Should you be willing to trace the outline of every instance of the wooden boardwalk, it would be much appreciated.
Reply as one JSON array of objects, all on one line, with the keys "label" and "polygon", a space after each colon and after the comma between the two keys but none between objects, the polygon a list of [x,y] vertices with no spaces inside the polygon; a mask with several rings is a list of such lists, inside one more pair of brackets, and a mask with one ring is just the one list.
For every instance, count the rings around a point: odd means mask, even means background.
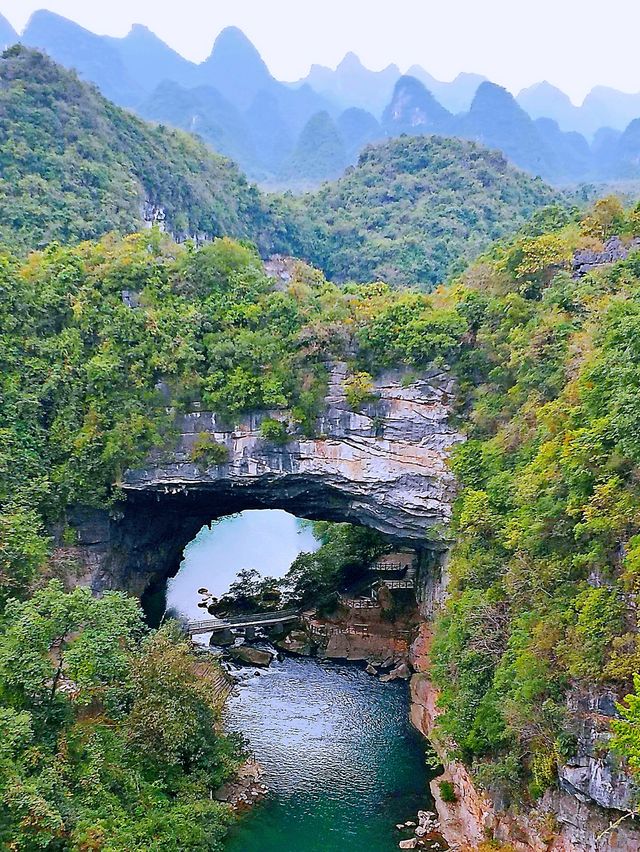
[{"label": "wooden boardwalk", "polygon": [[196,672],[199,678],[204,679],[210,688],[216,706],[220,711],[224,706],[227,699],[235,687],[235,682],[231,676],[223,669],[217,661],[199,659],[196,665]]}]

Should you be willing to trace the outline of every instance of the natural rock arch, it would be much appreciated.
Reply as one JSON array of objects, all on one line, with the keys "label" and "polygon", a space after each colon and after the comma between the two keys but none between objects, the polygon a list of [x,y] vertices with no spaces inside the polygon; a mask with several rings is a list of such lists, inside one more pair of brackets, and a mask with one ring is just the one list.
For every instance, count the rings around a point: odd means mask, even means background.
[{"label": "natural rock arch", "polygon": [[[154,450],[143,468],[127,471],[122,485],[126,498],[113,513],[75,507],[69,519],[77,531],[80,556],[88,572],[86,579],[97,593],[108,588],[124,589],[139,595],[161,587],[177,571],[184,548],[204,525],[217,518],[247,509],[280,508],[304,518],[360,523],[378,530],[397,543],[436,553],[446,550],[446,535],[455,485],[448,464],[449,451],[462,437],[448,424],[454,383],[447,370],[433,370],[417,379],[398,372],[386,373],[375,382],[376,400],[357,413],[348,409],[343,386],[346,370],[343,364],[333,366],[325,404],[318,423],[318,438],[296,438],[280,447],[261,438],[260,423],[267,416],[282,416],[281,412],[253,412],[232,429],[224,426],[212,412],[193,411],[176,417],[177,442],[171,450]],[[209,433],[228,448],[228,462],[207,469],[193,462],[191,451],[199,433]]]}]

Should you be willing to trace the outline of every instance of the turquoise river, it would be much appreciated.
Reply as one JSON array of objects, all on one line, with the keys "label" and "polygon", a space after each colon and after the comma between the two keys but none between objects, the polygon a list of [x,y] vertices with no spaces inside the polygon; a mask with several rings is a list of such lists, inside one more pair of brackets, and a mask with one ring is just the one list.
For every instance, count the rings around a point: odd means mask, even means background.
[{"label": "turquoise river", "polygon": [[[328,663],[306,658],[284,658],[257,676],[252,669],[245,670],[226,710],[226,727],[242,733],[264,770],[270,793],[235,825],[228,841],[229,852],[394,852],[400,840],[411,835],[397,831],[395,824],[415,819],[418,809],[431,807],[423,741],[408,723],[409,701],[406,683],[383,684],[355,664]],[[297,553],[317,546],[308,529],[283,512],[248,512],[203,531],[188,549],[179,574],[168,586],[168,607],[193,617],[197,612],[197,588],[204,585],[217,595],[224,592],[240,568],[257,568],[272,576],[281,576]]]}]

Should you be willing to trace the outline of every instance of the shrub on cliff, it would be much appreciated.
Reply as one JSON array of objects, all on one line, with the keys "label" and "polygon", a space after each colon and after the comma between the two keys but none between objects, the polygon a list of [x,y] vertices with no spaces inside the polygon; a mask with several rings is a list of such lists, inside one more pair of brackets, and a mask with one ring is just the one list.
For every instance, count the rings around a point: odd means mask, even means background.
[{"label": "shrub on cliff", "polygon": [[374,401],[376,398],[375,388],[372,377],[368,372],[360,371],[347,377],[344,382],[344,388],[346,400],[350,409],[357,412],[366,404]]},{"label": "shrub on cliff", "polygon": [[212,434],[204,432],[197,435],[191,449],[191,460],[203,467],[211,467],[225,464],[229,458],[229,451],[226,445],[218,442]]},{"label": "shrub on cliff", "polygon": [[[625,213],[619,204],[606,203],[580,221],[552,224],[546,232],[525,235],[483,258],[455,282],[449,296],[468,319],[473,345],[462,350],[457,369],[465,399],[463,412],[469,440],[454,451],[453,467],[462,487],[454,512],[450,597],[438,622],[433,651],[434,676],[441,689],[440,737],[452,744],[452,753],[473,765],[479,780],[502,797],[513,797],[517,783],[535,797],[555,781],[557,764],[570,757],[575,745],[575,724],[565,702],[572,685],[597,693],[604,682],[626,691],[640,663],[640,647],[633,596],[637,563],[635,542],[640,529],[639,449],[640,391],[640,253],[574,280],[569,274],[569,255],[593,238],[594,222],[600,222],[603,237],[613,225],[627,235],[638,235],[637,210]],[[632,720],[618,730],[616,746],[633,764]]]},{"label": "shrub on cliff", "polygon": [[289,439],[289,436],[286,423],[273,418],[265,418],[260,425],[260,432],[262,437],[268,441],[280,445],[286,444]]},{"label": "shrub on cliff", "polygon": [[611,743],[613,750],[625,757],[636,778],[640,777],[640,674],[634,674],[634,691],[626,696],[623,703],[617,707],[621,718],[615,720],[612,724],[613,735]]}]

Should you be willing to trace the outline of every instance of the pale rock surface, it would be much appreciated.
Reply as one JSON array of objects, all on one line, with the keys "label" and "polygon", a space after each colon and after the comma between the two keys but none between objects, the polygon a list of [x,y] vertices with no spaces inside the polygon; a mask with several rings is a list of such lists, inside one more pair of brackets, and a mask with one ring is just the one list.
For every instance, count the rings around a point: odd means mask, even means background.
[{"label": "pale rock surface", "polygon": [[[124,589],[136,594],[158,587],[177,570],[184,547],[205,524],[218,517],[247,509],[279,508],[307,518],[361,523],[383,532],[400,545],[415,545],[433,554],[434,567],[448,545],[447,532],[456,485],[447,460],[453,446],[463,439],[448,422],[456,385],[448,370],[432,369],[417,377],[398,371],[385,373],[375,381],[376,400],[355,413],[347,404],[343,385],[348,373],[345,364],[333,364],[324,406],[317,421],[317,438],[304,438],[290,424],[291,440],[283,447],[261,438],[260,423],[270,416],[289,422],[287,411],[260,411],[248,415],[231,427],[214,413],[198,410],[175,416],[176,441],[151,453],[143,467],[125,472],[122,483],[124,500],[110,512],[78,506],[70,509],[68,523],[77,531],[78,545],[74,553],[96,593],[108,588]],[[228,463],[207,467],[192,460],[193,446],[201,433],[209,433],[228,450]]]},{"label": "pale rock surface", "polygon": [[[333,365],[324,409],[318,421],[318,438],[308,439],[296,435],[282,448],[261,438],[260,424],[267,416],[287,420],[286,413],[265,411],[250,415],[231,429],[212,412],[193,412],[177,419],[178,443],[170,452],[153,452],[146,467],[126,472],[122,486],[127,494],[151,490],[160,496],[189,489],[246,492],[272,503],[293,498],[297,507],[320,515],[322,506],[305,506],[305,496],[300,487],[332,497],[324,507],[331,513],[333,502],[340,505],[340,519],[349,518],[400,538],[424,540],[432,529],[438,538],[450,518],[454,483],[447,461],[451,447],[462,438],[448,423],[455,382],[447,371],[432,370],[404,387],[401,373],[387,373],[374,382],[377,399],[356,413],[348,408],[343,385],[348,372],[344,364]],[[199,433],[208,432],[229,451],[229,462],[204,469],[191,460],[191,451]]]},{"label": "pale rock surface", "polygon": [[[525,814],[497,810],[490,798],[477,789],[467,770],[461,763],[447,761],[443,774],[430,783],[443,834],[449,845],[463,852],[474,850],[489,836],[518,852],[622,852],[638,852],[640,848],[640,832],[631,820],[621,822],[611,831],[606,830],[623,815],[620,811],[606,810],[585,796],[582,801],[570,792],[563,790],[548,791],[537,808]],[[430,629],[424,625],[412,645],[410,659],[416,672],[411,679],[411,720],[414,726],[426,736],[438,750],[438,741],[434,737],[434,726],[439,711],[437,706],[438,692],[429,677],[428,650],[430,646]],[[452,803],[442,801],[438,784],[445,779],[454,786],[456,801]]]}]

